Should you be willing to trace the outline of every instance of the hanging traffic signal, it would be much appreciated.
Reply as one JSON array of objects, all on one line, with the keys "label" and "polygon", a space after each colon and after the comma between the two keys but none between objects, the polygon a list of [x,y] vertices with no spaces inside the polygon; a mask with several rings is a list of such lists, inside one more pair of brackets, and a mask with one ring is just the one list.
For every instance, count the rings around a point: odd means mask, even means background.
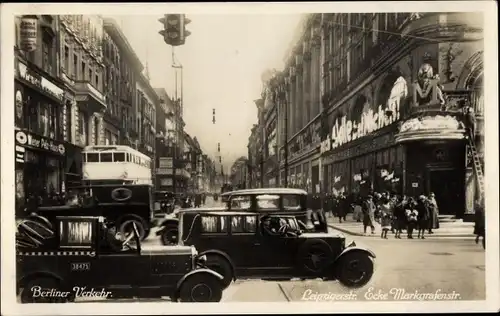
[{"label": "hanging traffic signal", "polygon": [[186,29],[186,25],[190,23],[191,21],[190,19],[186,18],[186,14],[182,14],[180,18],[180,22],[181,28],[180,26],[181,33],[180,35],[182,44],[184,44],[187,36],[188,36],[192,33]]},{"label": "hanging traffic signal", "polygon": [[217,148],[219,149],[217,149],[220,154],[220,143],[218,143]]},{"label": "hanging traffic signal", "polygon": [[165,42],[169,45],[174,46],[179,46],[184,44],[183,37],[184,33],[183,26],[184,19],[182,14],[167,14],[162,18],[158,20],[164,25],[164,29],[159,32],[163,37]]},{"label": "hanging traffic signal", "polygon": [[215,118],[215,109],[213,109],[213,121],[212,119],[213,123],[214,125],[216,121]]}]

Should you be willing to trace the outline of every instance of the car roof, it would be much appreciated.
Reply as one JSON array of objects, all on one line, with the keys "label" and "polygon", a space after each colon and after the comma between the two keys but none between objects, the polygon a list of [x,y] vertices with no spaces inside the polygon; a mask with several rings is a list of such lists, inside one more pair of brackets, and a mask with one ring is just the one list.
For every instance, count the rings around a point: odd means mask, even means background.
[{"label": "car roof", "polygon": [[247,189],[231,191],[221,194],[221,196],[238,195],[248,195],[269,194],[290,194],[303,195],[307,195],[307,192],[305,190],[292,188],[260,188],[256,189]]}]

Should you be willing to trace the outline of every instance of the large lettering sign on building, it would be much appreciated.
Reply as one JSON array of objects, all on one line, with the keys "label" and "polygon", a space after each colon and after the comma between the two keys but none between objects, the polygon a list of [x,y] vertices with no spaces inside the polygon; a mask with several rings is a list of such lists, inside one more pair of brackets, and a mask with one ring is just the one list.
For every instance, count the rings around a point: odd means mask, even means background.
[{"label": "large lettering sign on building", "polygon": [[401,101],[407,96],[408,92],[406,81],[400,76],[394,84],[389,97],[385,105],[379,105],[375,111],[371,108],[363,112],[358,119],[348,120],[346,115],[336,119],[331,131],[326,140],[322,142],[321,151],[323,153],[347,143],[370,134],[399,120],[401,111]]},{"label": "large lettering sign on building", "polygon": [[15,138],[16,144],[24,147],[28,147],[36,149],[40,149],[46,151],[63,156],[66,152],[64,144],[60,142],[55,141],[51,139],[47,138],[27,132],[19,130],[15,132]]}]

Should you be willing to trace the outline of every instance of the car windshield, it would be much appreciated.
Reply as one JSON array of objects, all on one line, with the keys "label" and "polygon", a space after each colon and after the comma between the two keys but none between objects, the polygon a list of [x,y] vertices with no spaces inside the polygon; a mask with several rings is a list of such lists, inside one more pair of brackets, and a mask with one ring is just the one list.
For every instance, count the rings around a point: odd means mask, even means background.
[{"label": "car windshield", "polygon": [[279,196],[277,195],[260,195],[256,197],[257,201],[257,205],[259,209],[277,209],[279,206]]}]

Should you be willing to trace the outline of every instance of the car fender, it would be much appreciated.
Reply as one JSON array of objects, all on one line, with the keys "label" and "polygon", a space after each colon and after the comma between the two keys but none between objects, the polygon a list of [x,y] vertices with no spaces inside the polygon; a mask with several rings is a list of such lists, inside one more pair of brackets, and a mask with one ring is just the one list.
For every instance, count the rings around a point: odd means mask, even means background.
[{"label": "car fender", "polygon": [[223,280],[223,276],[220,274],[212,270],[204,268],[199,268],[201,269],[196,269],[191,271],[186,274],[177,282],[176,287],[174,294],[172,298],[173,301],[177,301],[179,294],[181,286],[185,280],[189,278],[191,276],[197,274],[208,274],[213,276],[219,279],[219,280]]},{"label": "car fender", "polygon": [[31,272],[24,275],[17,281],[17,284],[18,290],[26,285],[26,283],[33,279],[46,277],[55,279],[59,281],[59,282],[63,282],[63,278],[57,274],[54,273],[49,271],[34,271],[36,272]]},{"label": "car fender", "polygon": [[214,249],[210,250],[207,250],[202,252],[197,256],[201,256],[209,254],[216,254],[221,256],[225,258],[230,264],[232,269],[233,275],[233,280],[237,279],[236,278],[236,271],[234,262],[231,259],[229,255],[222,251]]},{"label": "car fender", "polygon": [[175,218],[167,218],[169,219],[164,219],[164,220],[160,222],[158,226],[162,228],[156,232],[157,237],[158,236],[162,234],[166,227],[172,224],[178,226],[179,220]]},{"label": "car fender", "polygon": [[342,253],[339,254],[335,260],[336,261],[338,261],[340,258],[348,253],[357,252],[361,252],[366,254],[370,257],[372,258],[376,258],[376,256],[373,251],[372,251],[368,249],[356,246],[352,246],[354,247],[348,247],[343,250]]}]

